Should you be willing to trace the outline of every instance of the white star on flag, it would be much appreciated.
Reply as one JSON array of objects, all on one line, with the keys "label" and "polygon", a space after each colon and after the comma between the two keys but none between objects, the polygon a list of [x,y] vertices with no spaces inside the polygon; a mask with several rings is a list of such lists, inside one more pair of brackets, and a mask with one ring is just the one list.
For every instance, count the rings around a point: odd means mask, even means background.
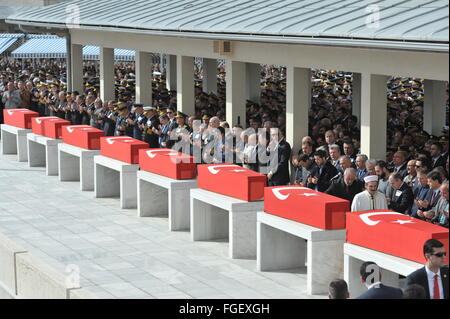
[{"label": "white star on flag", "polygon": [[414,223],[414,221],[412,220],[398,220],[391,222],[394,223],[405,224],[408,223]]}]

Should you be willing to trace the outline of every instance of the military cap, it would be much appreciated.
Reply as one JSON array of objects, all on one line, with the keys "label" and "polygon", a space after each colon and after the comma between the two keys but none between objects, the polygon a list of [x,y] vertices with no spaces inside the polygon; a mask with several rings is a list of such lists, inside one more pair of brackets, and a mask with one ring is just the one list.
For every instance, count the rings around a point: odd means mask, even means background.
[{"label": "military cap", "polygon": [[118,110],[121,111],[127,109],[127,105],[124,103],[119,103]]},{"label": "military cap", "polygon": [[151,110],[156,111],[156,108],[152,106],[146,106],[142,108],[144,109],[144,111],[148,112],[149,111],[153,111]]},{"label": "military cap", "polygon": [[141,107],[141,108],[145,105],[138,103],[134,103],[133,106],[134,108]]},{"label": "military cap", "polygon": [[208,120],[211,118],[206,114],[202,116],[202,120]]},{"label": "military cap", "polygon": [[178,111],[175,117],[176,118],[187,118],[187,115],[179,111]]}]

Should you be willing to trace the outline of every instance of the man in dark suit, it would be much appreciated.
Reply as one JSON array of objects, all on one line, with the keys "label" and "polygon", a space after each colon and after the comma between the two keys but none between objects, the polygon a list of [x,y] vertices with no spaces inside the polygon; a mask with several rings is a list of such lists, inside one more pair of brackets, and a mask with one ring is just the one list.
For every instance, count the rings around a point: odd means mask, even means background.
[{"label": "man in dark suit", "polygon": [[[271,139],[275,139],[270,142],[274,144],[270,145],[269,143],[269,154],[271,158],[269,166],[270,171],[267,176],[268,178],[268,186],[275,186],[288,185],[290,181],[289,167],[291,152],[291,147],[289,143],[285,140],[285,132],[284,128],[278,129],[278,133],[276,129],[271,129]],[[277,133],[278,135],[278,141],[276,141]]]},{"label": "man in dark suit", "polygon": [[336,168],[332,164],[326,160],[327,156],[326,152],[322,150],[319,150],[314,153],[314,159],[317,165],[317,166],[314,170],[311,175],[308,179],[308,187],[317,191],[321,192],[325,192],[331,184],[331,180],[338,172]]},{"label": "man in dark suit", "polygon": [[403,151],[398,151],[393,155],[393,159],[392,163],[393,165],[392,169],[394,173],[398,173],[402,178],[402,180],[406,177],[408,173],[407,170],[407,156],[405,152]]},{"label": "man in dark suit", "polygon": [[423,169],[419,169],[417,173],[418,180],[420,185],[413,190],[414,202],[410,212],[411,212],[411,216],[415,218],[420,218],[417,214],[418,210],[425,211],[427,207],[425,204],[429,202],[431,198],[431,193],[427,178],[427,171]]},{"label": "man in dark suit", "polygon": [[388,208],[400,213],[407,214],[409,213],[412,206],[414,202],[414,195],[411,189],[407,184],[403,182],[402,176],[398,173],[392,173],[389,178],[389,182],[393,190],[391,198],[387,197],[388,203]]},{"label": "man in dark suit", "polygon": [[342,175],[337,178],[333,180],[331,184],[325,192],[330,195],[345,199],[351,202],[352,202],[355,195],[363,191],[364,189],[364,184],[357,179],[356,174],[356,170],[353,168],[347,168],[345,171],[343,177]]},{"label": "man in dark suit", "polygon": [[376,263],[369,261],[363,263],[360,268],[361,283],[365,285],[368,289],[367,291],[355,299],[400,299],[404,296],[401,289],[384,285],[381,283],[382,275],[378,266]]},{"label": "man in dark suit", "polygon": [[440,166],[444,168],[445,168],[446,164],[446,157],[442,156],[443,148],[442,144],[438,142],[433,142],[430,147],[430,153],[432,158],[432,162],[431,164],[433,169]]},{"label": "man in dark suit", "polygon": [[423,251],[426,261],[425,266],[415,271],[406,277],[406,285],[418,284],[424,287],[427,299],[449,299],[449,267],[445,263],[446,251],[443,243],[435,239],[428,239],[423,246]]}]

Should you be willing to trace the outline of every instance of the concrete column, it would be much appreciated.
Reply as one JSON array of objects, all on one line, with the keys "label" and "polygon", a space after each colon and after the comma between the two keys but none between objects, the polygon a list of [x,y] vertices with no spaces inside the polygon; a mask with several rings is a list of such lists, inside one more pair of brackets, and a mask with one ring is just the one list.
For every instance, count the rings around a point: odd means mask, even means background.
[{"label": "concrete column", "polygon": [[361,77],[362,78],[361,85],[361,153],[366,154],[369,158],[376,159],[386,159],[387,115],[387,81],[388,77],[383,75],[373,75],[364,73]]},{"label": "concrete column", "polygon": [[115,100],[115,82],[114,75],[115,77],[114,68],[114,49],[110,48],[100,47],[100,96],[103,101],[110,100]]},{"label": "concrete column", "polygon": [[206,93],[214,92],[212,93],[217,94],[217,81],[218,67],[218,63],[216,59],[208,59],[204,58],[203,61],[203,91]]},{"label": "concrete column", "polygon": [[194,85],[195,87],[194,78],[194,57],[189,57],[185,56],[177,55],[177,96],[177,109],[182,112],[190,116],[195,114],[195,94]]},{"label": "concrete column", "polygon": [[424,130],[431,134],[438,136],[442,134],[442,128],[445,124],[446,118],[446,112],[445,108],[446,104],[446,90],[447,84],[445,81],[429,80],[425,80],[424,85],[424,121],[423,126]]},{"label": "concrete column", "polygon": [[358,119],[358,123],[361,123],[361,74],[359,73],[353,73],[352,92],[352,115],[356,115]]},{"label": "concrete column", "polygon": [[245,129],[246,125],[246,72],[245,62],[239,62],[230,60],[226,60],[226,119],[230,126],[231,127],[236,124],[241,124]]},{"label": "concrete column", "polygon": [[[72,73],[71,69],[72,65],[72,56],[71,58],[72,52],[72,44],[71,37],[70,33],[65,36],[66,42],[66,53],[67,51],[66,60],[66,71],[67,91],[70,92],[72,91]],[[23,59],[22,64],[24,61]]]},{"label": "concrete column", "polygon": [[286,139],[290,144],[295,155],[301,148],[301,140],[303,137],[308,135],[308,113],[311,106],[311,70],[308,68],[300,68],[289,66],[287,68],[286,91]]},{"label": "concrete column", "polygon": [[78,44],[71,44],[71,73],[72,91],[77,91],[81,94],[84,94],[83,83],[83,46]]},{"label": "concrete column", "polygon": [[168,90],[177,90],[177,56],[175,55],[166,55],[166,86]]},{"label": "concrete column", "polygon": [[152,106],[152,60],[151,53],[147,52],[136,52],[136,103],[141,103],[148,106]]},{"label": "concrete column", "polygon": [[261,66],[260,64],[252,63],[246,63],[247,88],[246,93],[246,97],[247,99],[257,103],[260,103],[261,90]]}]

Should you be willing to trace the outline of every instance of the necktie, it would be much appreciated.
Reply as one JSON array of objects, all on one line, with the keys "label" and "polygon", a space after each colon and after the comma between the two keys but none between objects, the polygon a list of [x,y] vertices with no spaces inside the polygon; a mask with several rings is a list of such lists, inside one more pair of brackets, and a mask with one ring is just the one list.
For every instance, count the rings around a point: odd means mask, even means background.
[{"label": "necktie", "polygon": [[431,200],[431,201],[430,205],[431,203],[431,207],[434,203],[436,195],[436,193],[434,190],[433,192]]},{"label": "necktie", "polygon": [[434,280],[434,299],[440,299],[440,295],[438,281],[438,277],[440,277],[436,274],[435,273]]}]

